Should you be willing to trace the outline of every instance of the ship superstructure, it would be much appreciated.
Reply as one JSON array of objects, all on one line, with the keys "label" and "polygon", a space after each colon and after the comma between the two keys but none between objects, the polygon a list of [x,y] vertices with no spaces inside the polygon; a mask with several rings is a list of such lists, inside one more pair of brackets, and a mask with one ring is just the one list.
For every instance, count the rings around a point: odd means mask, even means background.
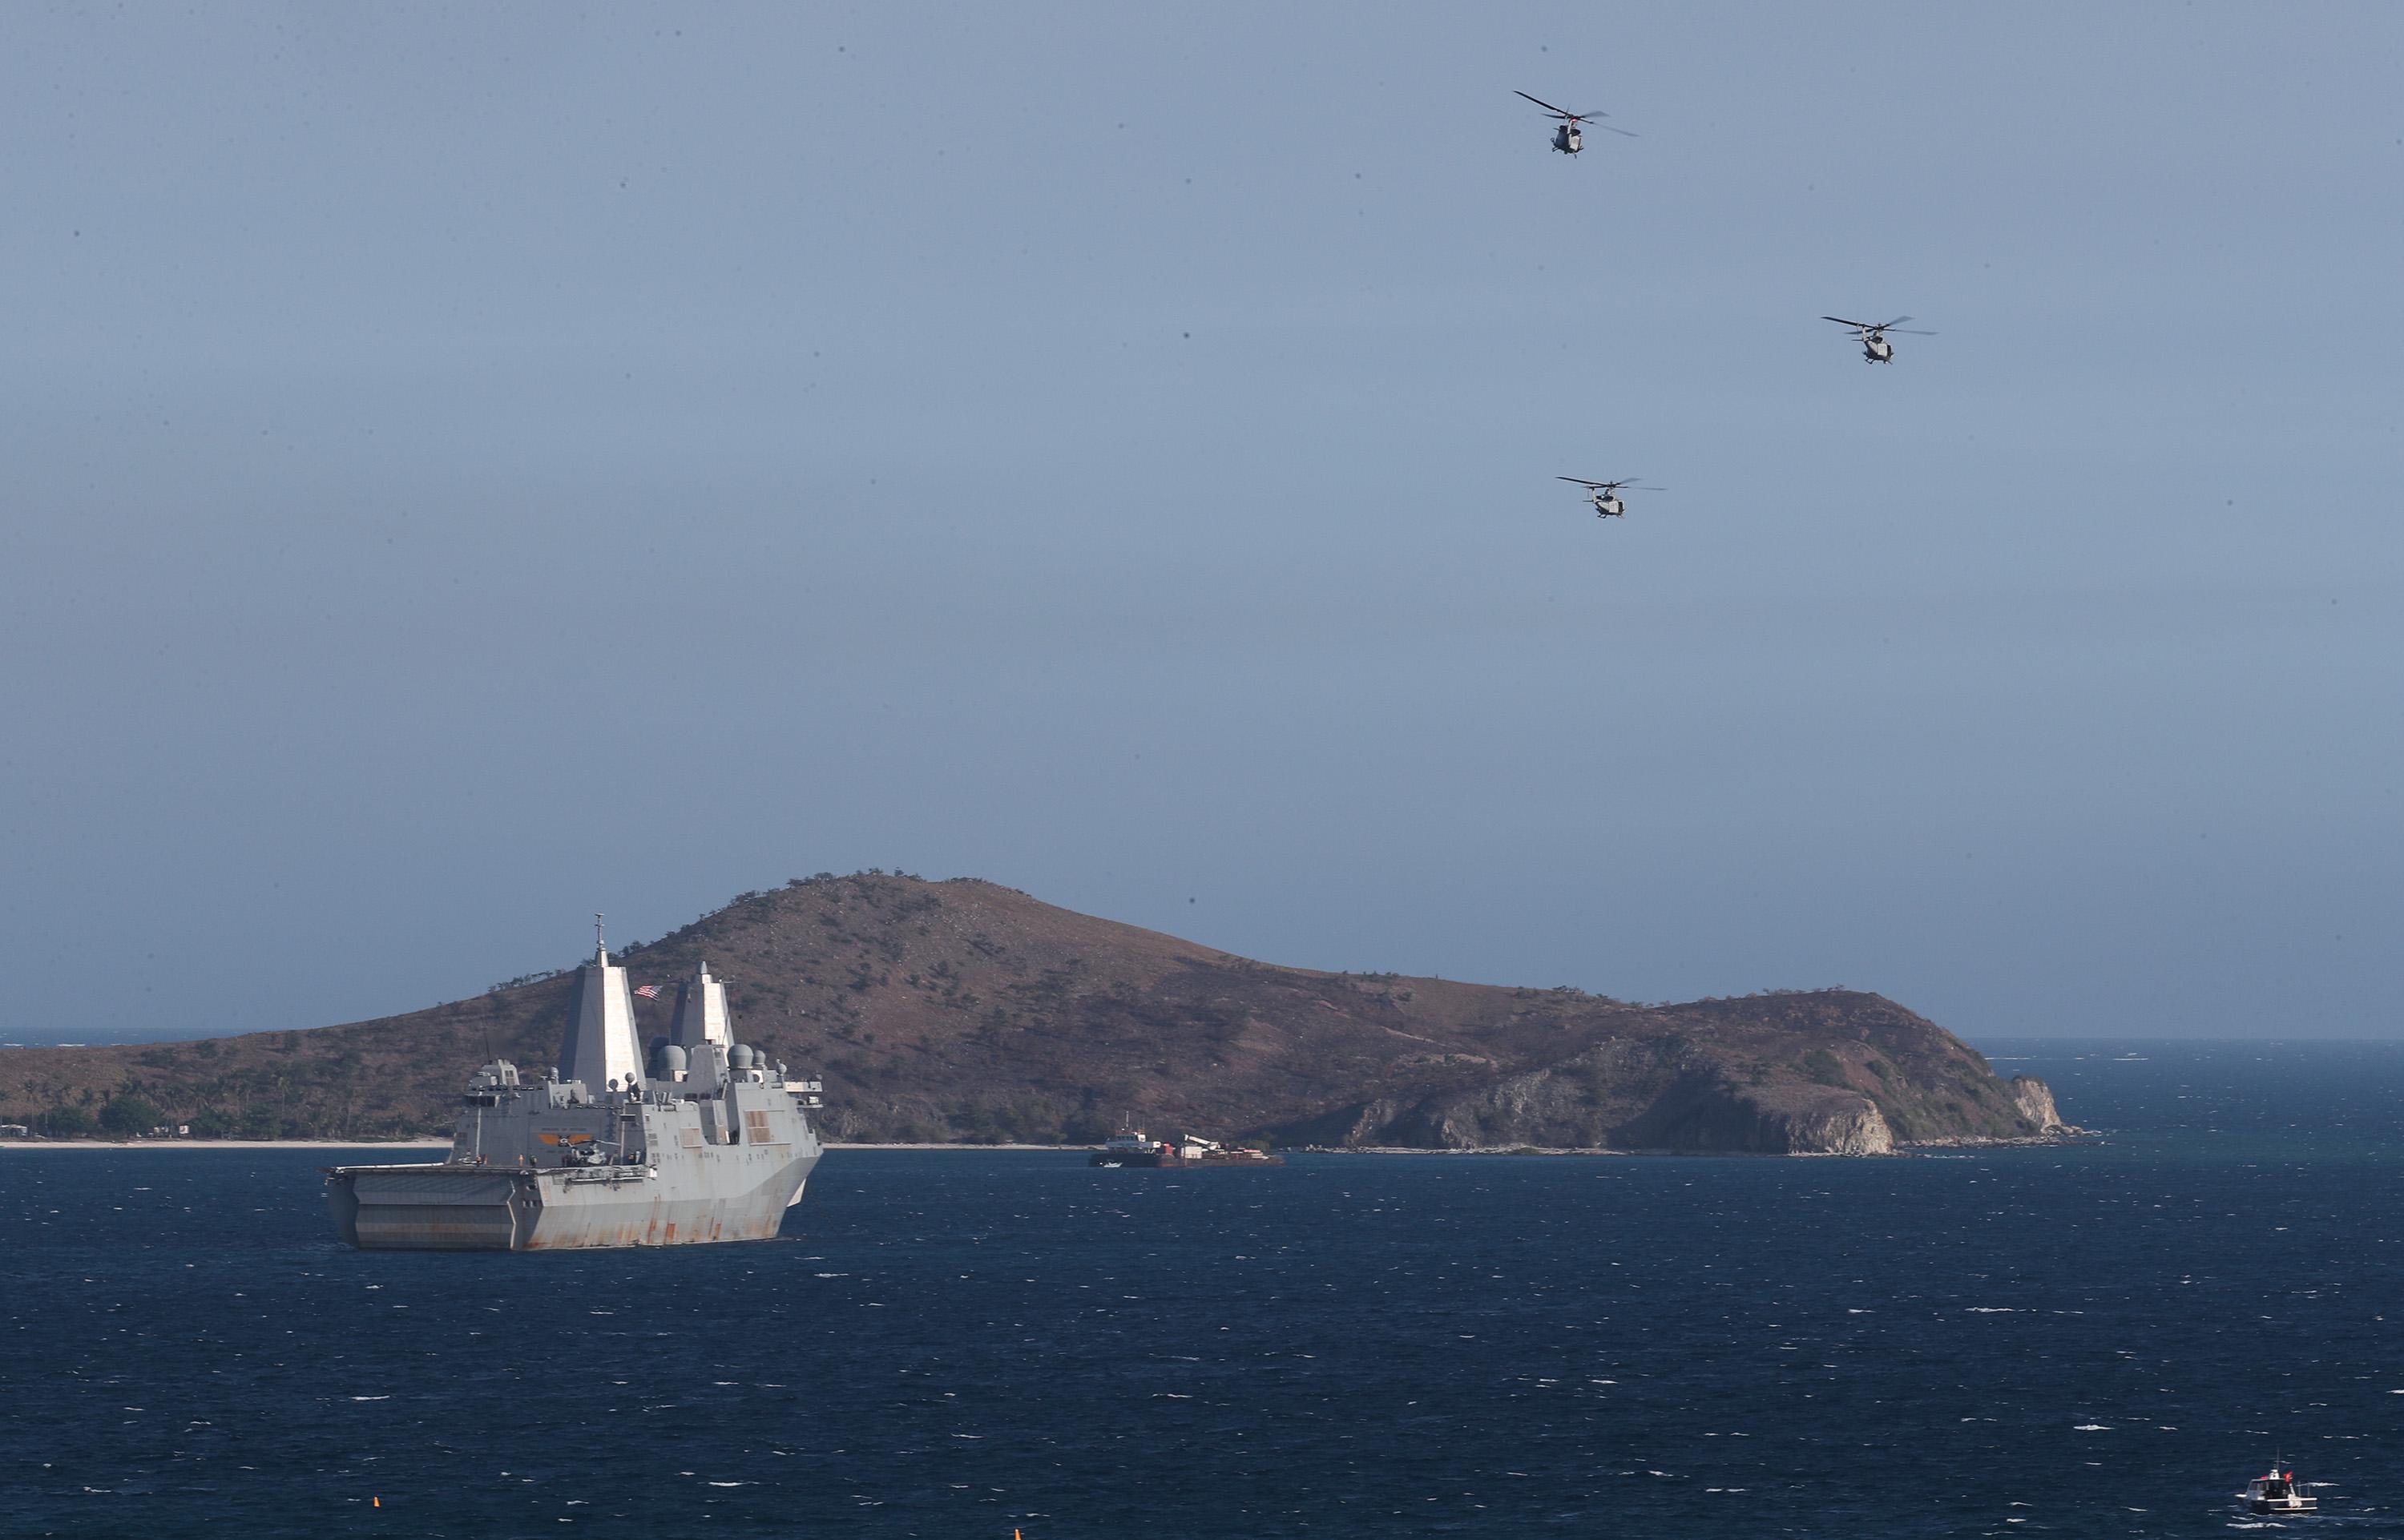
[{"label": "ship superstructure", "polygon": [[806,1113],[819,1104],[818,1081],[791,1079],[759,1050],[735,1042],[723,986],[702,963],[679,989],[672,1031],[655,1045],[644,1075],[628,975],[597,943],[595,958],[580,970],[558,1066],[542,1080],[526,1079],[509,1060],[496,1059],[478,1071],[466,1089],[450,1155],[440,1163],[333,1168],[327,1172],[327,1200],[344,1239],[367,1249],[520,1250],[676,1244],[773,1238],[787,1208],[798,1202],[822,1149]]}]

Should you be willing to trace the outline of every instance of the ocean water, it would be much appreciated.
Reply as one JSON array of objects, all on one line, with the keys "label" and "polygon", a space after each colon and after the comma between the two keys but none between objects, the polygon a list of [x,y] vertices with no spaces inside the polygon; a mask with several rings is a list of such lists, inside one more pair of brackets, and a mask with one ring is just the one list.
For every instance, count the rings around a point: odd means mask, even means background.
[{"label": "ocean water", "polygon": [[359,1254],[333,1241],[308,1152],[0,1154],[0,1533],[11,1535],[777,1535],[1007,1537],[1346,1535],[2222,1535],[2254,1529],[2230,1496],[2278,1452],[2319,1489],[2327,1515],[2290,1528],[2404,1536],[2404,1050],[2383,1045],[1991,1044],[2001,1070],[2045,1073],[2072,1118],[2110,1130],[2097,1144],[1884,1161],[1316,1155],[1267,1171],[1091,1170],[1078,1154],[833,1153],[778,1242],[660,1251],[518,1255]]}]

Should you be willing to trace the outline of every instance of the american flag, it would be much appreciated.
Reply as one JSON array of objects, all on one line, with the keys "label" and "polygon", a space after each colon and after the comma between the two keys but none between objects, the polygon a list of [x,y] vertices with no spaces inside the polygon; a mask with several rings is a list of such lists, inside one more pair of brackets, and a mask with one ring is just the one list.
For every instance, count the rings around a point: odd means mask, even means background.
[{"label": "american flag", "polygon": [[637,996],[647,999],[657,999],[661,991],[661,987],[656,984],[646,984],[636,987],[633,992]]}]

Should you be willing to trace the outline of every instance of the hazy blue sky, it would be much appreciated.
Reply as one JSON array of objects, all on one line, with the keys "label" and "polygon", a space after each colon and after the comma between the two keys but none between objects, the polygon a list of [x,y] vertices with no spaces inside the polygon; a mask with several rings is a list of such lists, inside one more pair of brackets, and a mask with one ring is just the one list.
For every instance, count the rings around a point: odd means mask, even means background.
[{"label": "hazy blue sky", "polygon": [[[2380,6],[1552,6],[809,7],[18,7],[0,17],[0,638],[1,1040],[182,1034],[324,1024],[410,1009],[578,956],[594,909],[634,940],[788,876],[872,865],[986,878],[1274,961],[1677,997],[1835,983],[1881,989],[1965,1034],[2392,1034],[2404,923],[2404,544],[2397,523],[2404,311],[2404,8]],[[1920,317],[1895,368],[1870,368],[1823,313]],[[1572,161],[1514,89],[1615,116]],[[1597,523],[1558,474],[1656,480],[1622,523]]]}]

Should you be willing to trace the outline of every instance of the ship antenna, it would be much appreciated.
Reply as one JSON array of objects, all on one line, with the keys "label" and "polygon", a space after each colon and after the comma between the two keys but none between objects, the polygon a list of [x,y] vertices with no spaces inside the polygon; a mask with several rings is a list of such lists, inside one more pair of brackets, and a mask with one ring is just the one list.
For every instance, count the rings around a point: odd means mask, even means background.
[{"label": "ship antenna", "polygon": [[596,957],[606,964],[607,959],[603,926],[604,915],[596,912],[594,916],[596,941]]}]

